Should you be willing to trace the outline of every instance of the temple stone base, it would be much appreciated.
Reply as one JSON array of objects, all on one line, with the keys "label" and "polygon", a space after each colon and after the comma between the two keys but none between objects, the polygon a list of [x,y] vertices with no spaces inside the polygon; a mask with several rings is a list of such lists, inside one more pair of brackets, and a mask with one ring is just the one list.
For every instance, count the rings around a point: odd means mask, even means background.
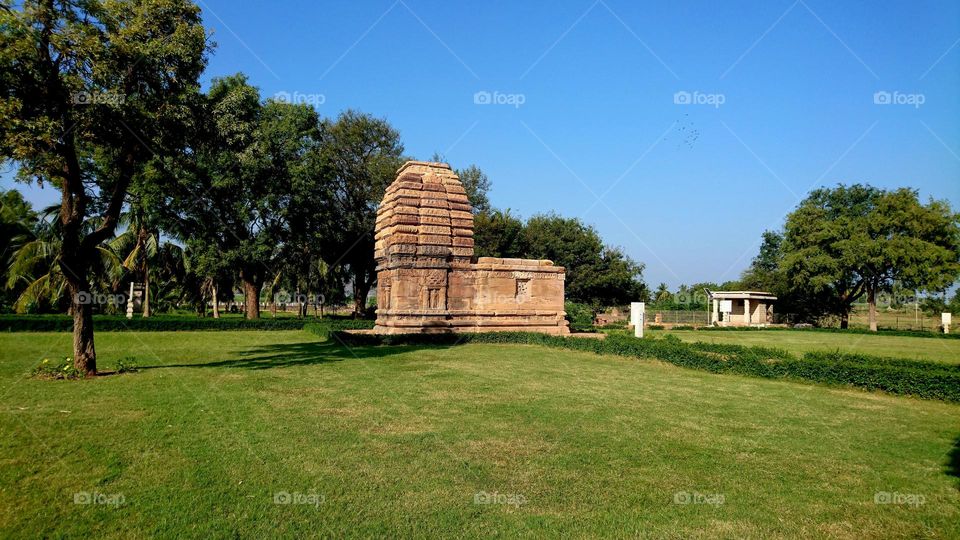
[{"label": "temple stone base", "polygon": [[375,332],[386,334],[518,331],[540,332],[565,336],[569,331],[564,310],[564,269],[546,260],[505,259],[484,257],[475,258],[473,251],[473,215],[463,185],[447,164],[408,161],[398,172],[398,177],[388,188],[378,211],[375,256],[378,264],[377,313]]}]

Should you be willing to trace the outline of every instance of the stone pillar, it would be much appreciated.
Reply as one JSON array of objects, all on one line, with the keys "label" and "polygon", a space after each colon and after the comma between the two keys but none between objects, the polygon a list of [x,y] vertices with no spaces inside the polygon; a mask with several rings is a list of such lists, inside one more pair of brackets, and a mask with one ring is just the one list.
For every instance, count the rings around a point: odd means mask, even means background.
[{"label": "stone pillar", "polygon": [[129,294],[126,309],[126,319],[132,319],[134,310],[134,283],[132,282],[130,283]]},{"label": "stone pillar", "polygon": [[750,307],[750,299],[744,299],[744,316],[746,325],[749,326],[752,322],[752,315]]},{"label": "stone pillar", "polygon": [[643,336],[644,319],[645,303],[641,302],[633,302],[631,305],[631,324],[633,325],[635,337],[642,338]]},{"label": "stone pillar", "polygon": [[716,324],[719,320],[719,300],[715,298],[711,298],[712,310],[710,324]]}]

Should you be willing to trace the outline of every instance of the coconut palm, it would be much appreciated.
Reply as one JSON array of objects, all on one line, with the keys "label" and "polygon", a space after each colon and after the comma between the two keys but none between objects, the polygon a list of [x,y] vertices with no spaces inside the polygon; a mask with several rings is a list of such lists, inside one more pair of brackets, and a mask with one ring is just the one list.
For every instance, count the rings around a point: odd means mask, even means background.
[{"label": "coconut palm", "polygon": [[[44,209],[33,231],[18,240],[19,247],[13,255],[7,271],[6,288],[11,289],[25,286],[14,303],[13,308],[18,313],[23,313],[44,307],[57,307],[64,303],[67,285],[61,265],[62,237],[60,222],[55,217],[59,211],[59,206],[54,205]],[[92,275],[100,279],[101,289],[114,290],[118,284],[123,272],[122,265],[116,254],[106,245],[97,245],[98,260],[92,264]],[[95,228],[95,224],[89,221],[83,227],[91,229]]]},{"label": "coconut palm", "polygon": [[159,251],[159,242],[158,235],[149,229],[144,212],[135,207],[129,211],[121,214],[118,226],[125,227],[124,231],[118,235],[108,243],[110,249],[122,258],[122,267],[144,284],[142,311],[143,317],[149,317],[151,313],[150,302],[150,264]]}]

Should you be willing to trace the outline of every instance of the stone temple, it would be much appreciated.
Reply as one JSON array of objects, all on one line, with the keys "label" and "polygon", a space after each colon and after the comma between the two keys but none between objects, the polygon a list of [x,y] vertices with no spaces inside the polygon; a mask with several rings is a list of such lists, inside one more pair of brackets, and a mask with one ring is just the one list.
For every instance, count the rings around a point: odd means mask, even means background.
[{"label": "stone temple", "polygon": [[474,229],[472,209],[461,181],[446,163],[408,161],[399,169],[397,178],[387,189],[377,214],[375,233],[375,254],[378,276],[376,333],[391,334],[512,331],[530,331],[561,335],[570,333],[564,310],[564,269],[547,260],[506,259],[474,256]]}]

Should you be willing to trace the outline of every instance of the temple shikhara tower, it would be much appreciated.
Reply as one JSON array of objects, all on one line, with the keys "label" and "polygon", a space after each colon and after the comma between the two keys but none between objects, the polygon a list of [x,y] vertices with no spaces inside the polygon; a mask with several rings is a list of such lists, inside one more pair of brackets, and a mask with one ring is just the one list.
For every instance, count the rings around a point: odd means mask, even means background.
[{"label": "temple shikhara tower", "polygon": [[488,257],[474,258],[473,215],[465,190],[458,177],[446,163],[409,161],[402,166],[395,181],[388,187],[378,211],[375,232],[375,255],[378,275],[376,332],[388,334],[511,331],[533,331],[559,335],[569,333],[564,310],[564,269],[547,260],[503,259]]}]

